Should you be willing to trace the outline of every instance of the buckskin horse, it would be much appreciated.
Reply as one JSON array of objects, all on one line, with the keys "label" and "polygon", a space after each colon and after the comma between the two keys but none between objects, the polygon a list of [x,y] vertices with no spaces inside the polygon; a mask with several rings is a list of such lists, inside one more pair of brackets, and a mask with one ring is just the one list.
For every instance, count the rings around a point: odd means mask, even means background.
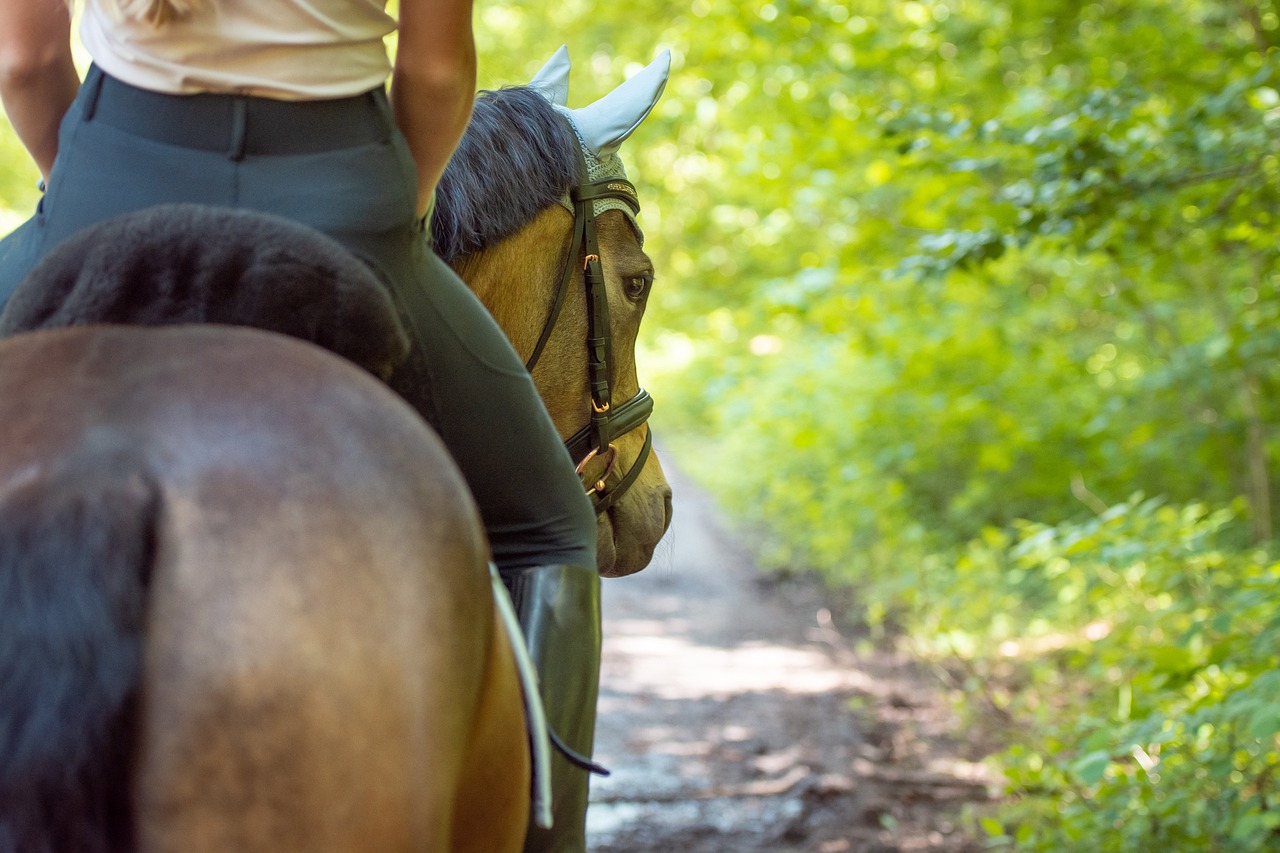
[{"label": "buckskin horse", "polygon": [[[646,567],[671,518],[671,495],[644,424],[654,404],[636,380],[635,340],[654,278],[653,263],[643,251],[635,189],[623,176],[616,152],[660,97],[669,68],[668,52],[607,96],[574,112],[566,108],[569,62],[563,47],[544,66],[528,87],[492,92],[477,100],[472,122],[441,181],[433,227],[436,249],[480,297],[531,369],[534,380],[573,457],[590,482],[599,520],[599,569],[605,577],[625,576]],[[530,310],[527,295],[511,279],[553,283],[551,303],[543,310]],[[583,341],[590,341],[588,365],[583,367]],[[558,115],[573,112],[572,124]]]},{"label": "buckskin horse", "polygon": [[[144,326],[91,324],[31,331],[0,343],[0,851],[498,851],[519,850],[527,823],[529,782],[528,744],[512,650],[495,610],[481,527],[466,488],[438,439],[392,388],[413,344],[384,295],[300,233],[296,252],[339,282],[337,291],[276,329],[293,296],[287,286],[263,309],[274,331],[217,325],[220,293],[193,309],[137,319]],[[624,191],[580,185],[576,167],[567,184],[537,191],[553,198],[471,242],[454,259],[502,323],[533,369],[557,424],[581,463],[600,512],[602,572],[619,575],[643,569],[670,516],[669,494],[643,425],[652,403],[635,382],[633,344],[652,271],[629,216],[595,215],[593,194]],[[219,224],[260,233],[288,226],[232,217]],[[508,146],[528,163],[548,154],[511,137]],[[479,116],[519,95],[493,95],[476,107]],[[344,324],[358,321],[377,334],[346,335]],[[176,223],[201,211],[158,211]]]}]

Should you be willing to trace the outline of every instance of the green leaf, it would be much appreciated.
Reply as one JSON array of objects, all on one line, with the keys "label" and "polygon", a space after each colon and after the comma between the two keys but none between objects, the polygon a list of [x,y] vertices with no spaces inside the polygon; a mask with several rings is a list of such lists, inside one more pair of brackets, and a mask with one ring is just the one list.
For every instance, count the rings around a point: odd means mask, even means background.
[{"label": "green leaf", "polygon": [[1088,753],[1071,764],[1071,772],[1087,786],[1097,785],[1103,778],[1112,761],[1110,753],[1103,751],[1096,751]]},{"label": "green leaf", "polygon": [[1280,736],[1280,701],[1274,695],[1269,702],[1262,703],[1255,708],[1250,716],[1247,731],[1248,736],[1268,744],[1273,743],[1277,736]]},{"label": "green leaf", "polygon": [[985,817],[981,819],[980,824],[983,830],[989,836],[993,838],[1005,837],[1005,830],[1003,825],[999,820],[989,817]]}]

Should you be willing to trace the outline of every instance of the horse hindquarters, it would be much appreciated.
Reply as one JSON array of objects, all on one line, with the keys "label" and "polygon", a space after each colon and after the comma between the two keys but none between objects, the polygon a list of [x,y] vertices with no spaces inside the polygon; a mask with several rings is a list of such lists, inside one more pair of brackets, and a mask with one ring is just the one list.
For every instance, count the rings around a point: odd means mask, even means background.
[{"label": "horse hindquarters", "polygon": [[[197,562],[165,562],[153,586],[144,677],[145,717],[140,728],[135,792],[141,848],[149,853],[278,853],[388,853],[411,850],[444,853],[462,849],[452,841],[467,774],[509,767],[487,755],[480,769],[470,763],[477,741],[490,742],[496,733],[480,733],[474,716],[495,676],[485,671],[483,601],[461,602],[439,583],[415,582],[413,574],[437,580],[470,561],[453,546],[437,558],[390,541],[377,554],[354,554],[315,524],[298,533],[274,524],[258,533],[235,517],[242,540],[205,538],[197,526],[226,508],[205,508],[197,519],[177,507],[166,517],[164,537],[182,540],[185,555],[200,554]],[[486,802],[479,813],[487,818],[476,853],[510,850],[494,839],[503,818]],[[525,780],[493,778],[488,799],[500,801],[504,786],[527,794]],[[361,528],[341,531],[349,546],[369,537]],[[496,734],[521,750],[522,729]],[[519,696],[507,694],[498,707],[519,709]],[[446,607],[466,614],[465,621],[446,618]],[[272,551],[263,542],[274,535],[280,545]]]},{"label": "horse hindquarters", "polygon": [[[518,691],[509,652],[497,639],[481,529],[465,487],[440,443],[408,408],[373,378],[313,347],[261,332],[217,327],[150,329],[98,326],[23,335],[0,342],[0,597],[0,853],[224,853],[368,853],[517,851],[528,786]],[[137,468],[119,448],[144,448],[148,466]],[[76,785],[56,786],[69,767]]]},{"label": "horse hindquarters", "polygon": [[0,496],[0,677],[0,850],[4,853],[110,852],[134,849],[128,778],[132,760],[147,582],[151,568],[158,501],[152,483],[109,456],[80,456],[49,472],[40,472]]}]

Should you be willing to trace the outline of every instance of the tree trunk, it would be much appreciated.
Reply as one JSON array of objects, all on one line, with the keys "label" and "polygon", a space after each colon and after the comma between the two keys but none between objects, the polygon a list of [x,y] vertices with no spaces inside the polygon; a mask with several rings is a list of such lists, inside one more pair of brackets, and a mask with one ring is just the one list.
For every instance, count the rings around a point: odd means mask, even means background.
[{"label": "tree trunk", "polygon": [[1246,494],[1250,506],[1252,535],[1256,543],[1268,541],[1273,536],[1269,468],[1266,450],[1266,425],[1259,408],[1260,384],[1256,376],[1246,372],[1241,394],[1245,421],[1246,442],[1245,457]]}]

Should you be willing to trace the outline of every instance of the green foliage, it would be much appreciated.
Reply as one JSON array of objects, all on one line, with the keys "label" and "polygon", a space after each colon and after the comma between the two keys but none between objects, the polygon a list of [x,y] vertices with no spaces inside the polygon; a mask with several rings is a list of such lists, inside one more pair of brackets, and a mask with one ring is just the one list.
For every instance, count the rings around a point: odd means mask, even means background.
[{"label": "green foliage", "polygon": [[26,219],[34,208],[38,195],[36,183],[40,175],[8,123],[0,123],[0,235],[5,234]]},{"label": "green foliage", "polygon": [[[1011,809],[990,819],[994,837],[1026,850],[1256,850],[1277,848],[1274,738],[1276,569],[1254,545],[1271,537],[1280,503],[1272,494],[1280,355],[1280,84],[1276,66],[1280,16],[1274,3],[1026,0],[848,4],[777,1],[751,4],[696,3],[667,30],[686,50],[680,74],[702,78],[691,105],[667,107],[678,151],[642,160],[647,195],[661,198],[660,268],[681,282],[654,314],[671,328],[654,341],[660,425],[700,435],[693,473],[715,488],[763,542],[769,566],[813,570],[862,592],[869,621],[901,623],[924,653],[968,657],[975,703],[997,701],[1013,718],[1012,747],[995,761],[1010,781]],[[1138,489],[1162,499],[1123,502]]]},{"label": "green foliage", "polygon": [[[1012,719],[1009,750],[993,759],[1009,781],[1010,805],[986,824],[1005,845],[1028,850],[1259,850],[1277,847],[1275,767],[1276,569],[1261,548],[1280,520],[1272,490],[1280,377],[1280,71],[1280,10],[1272,0],[935,0],[848,2],[831,0],[653,2],[642,28],[628,9],[571,2],[535,12],[528,4],[499,4],[484,14],[497,44],[540,43],[522,74],[563,39],[598,78],[572,94],[580,104],[660,45],[673,47],[676,68],[666,96],[627,154],[645,203],[644,224],[660,273],[647,330],[646,382],[659,398],[659,433],[760,539],[768,566],[815,572],[861,591],[870,623],[903,625],[921,653],[968,658],[974,704],[996,702]],[[1159,500],[1125,499],[1140,489]]]},{"label": "green foliage", "polygon": [[[1014,542],[994,536],[971,544],[956,575],[973,575],[969,591],[984,583],[1000,590],[1005,614],[1003,656],[1022,659],[1029,681],[1011,705],[1019,718],[1036,722],[999,758],[1013,806],[983,825],[996,838],[1014,831],[1018,849],[1031,851],[1272,850],[1280,845],[1280,653],[1280,615],[1275,606],[1280,567],[1263,551],[1240,547],[1236,512],[1136,498],[1085,522],[1056,526],[1022,524]],[[950,630],[999,639],[974,619],[974,609],[947,605],[944,596],[931,611]]]},{"label": "green foliage", "polygon": [[[584,106],[667,46],[675,61],[666,96],[623,152],[644,204],[641,220],[659,272],[645,332],[644,379],[659,401],[655,419],[661,449],[691,449],[681,460],[759,534],[769,567],[813,571],[860,591],[871,625],[900,624],[923,653],[966,658],[975,703],[996,703],[1012,719],[1008,749],[993,760],[1009,781],[1009,807],[982,823],[998,844],[1029,850],[1179,851],[1280,849],[1276,815],[1279,576],[1268,547],[1280,518],[1275,482],[1280,365],[1280,13],[1276,0],[658,0],[640,4],[484,2],[476,8],[482,86],[523,81],[563,42],[574,58],[570,103]],[[31,210],[35,175],[5,126],[0,133],[0,212]]]}]

